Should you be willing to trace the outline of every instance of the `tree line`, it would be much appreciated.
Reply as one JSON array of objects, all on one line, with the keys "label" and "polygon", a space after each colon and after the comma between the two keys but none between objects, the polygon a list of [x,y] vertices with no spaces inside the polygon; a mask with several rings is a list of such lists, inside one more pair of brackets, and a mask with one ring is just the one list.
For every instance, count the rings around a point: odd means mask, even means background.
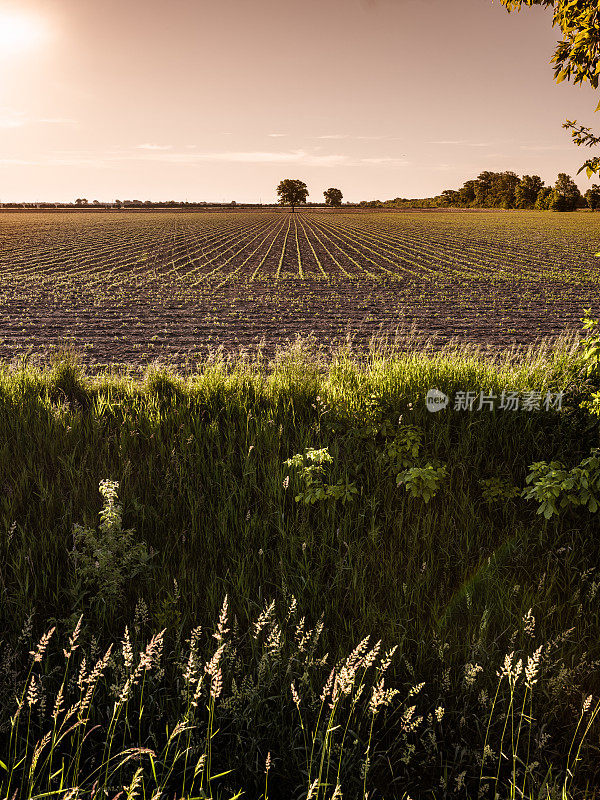
[{"label": "tree line", "polygon": [[583,196],[572,178],[565,173],[559,173],[554,186],[546,186],[538,175],[524,175],[520,177],[512,171],[500,172],[483,171],[476,179],[466,181],[459,190],[447,189],[436,199],[442,206],[471,208],[530,209],[560,211],[572,211],[586,206],[593,210],[600,208],[600,185],[594,184]]}]

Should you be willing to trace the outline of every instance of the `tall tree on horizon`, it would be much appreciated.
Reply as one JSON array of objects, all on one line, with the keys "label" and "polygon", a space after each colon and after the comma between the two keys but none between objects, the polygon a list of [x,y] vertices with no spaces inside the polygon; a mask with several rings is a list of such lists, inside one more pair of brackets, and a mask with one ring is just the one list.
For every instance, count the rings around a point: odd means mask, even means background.
[{"label": "tall tree on horizon", "polygon": [[322,194],[324,194],[326,205],[336,207],[341,207],[342,203],[343,195],[340,189],[336,188],[330,188]]},{"label": "tall tree on horizon", "polygon": [[309,193],[306,184],[302,181],[298,179],[284,179],[279,184],[277,188],[278,202],[283,205],[290,205],[292,209],[292,213],[294,213],[294,206],[305,203]]}]

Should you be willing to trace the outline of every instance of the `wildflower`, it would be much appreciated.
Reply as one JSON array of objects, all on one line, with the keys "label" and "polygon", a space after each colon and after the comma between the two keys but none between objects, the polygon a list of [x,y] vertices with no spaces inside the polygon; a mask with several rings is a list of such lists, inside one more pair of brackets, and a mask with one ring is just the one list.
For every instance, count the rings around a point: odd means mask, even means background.
[{"label": "wildflower", "polygon": [[64,658],[68,659],[78,647],[78,638],[80,633],[83,616],[81,614],[72,635],[69,640],[69,651],[63,649]]},{"label": "wildflower", "polygon": [[30,655],[34,656],[33,663],[39,663],[42,661],[44,653],[55,630],[55,627],[52,627],[47,633],[43,634],[37,646],[35,651],[30,651]]},{"label": "wildflower", "polygon": [[216,673],[212,676],[210,694],[213,701],[217,700],[221,694],[223,685],[221,668],[219,667]]},{"label": "wildflower", "polygon": [[221,644],[215,652],[213,656],[210,661],[206,663],[205,668],[205,672],[214,677],[218,671],[220,662],[223,652],[225,648],[225,644]]},{"label": "wildflower", "polygon": [[401,723],[402,730],[408,733],[415,731],[422,722],[422,716],[413,716],[417,706],[411,706],[404,711]]},{"label": "wildflower", "polygon": [[289,485],[289,481],[290,479],[288,474],[284,479],[283,482],[283,487],[286,491]]},{"label": "wildflower", "polygon": [[291,691],[294,702],[299,711],[301,700],[295,687],[295,685],[293,681],[291,684]]},{"label": "wildflower", "polygon": [[330,695],[335,675],[335,667],[331,671],[326,683],[325,684],[321,693],[320,698],[322,702],[325,702],[326,698]]},{"label": "wildflower", "polygon": [[408,694],[408,698],[409,698],[419,693],[424,686],[426,682],[423,682],[411,688]]},{"label": "wildflower", "polygon": [[268,775],[271,765],[271,755],[270,751],[269,751],[266,758],[265,765],[265,773]]},{"label": "wildflower", "polygon": [[362,665],[365,671],[372,666],[376,659],[379,653],[381,646],[381,639],[375,645],[372,650],[367,653],[364,658]]},{"label": "wildflower", "polygon": [[163,641],[166,628],[162,631],[152,637],[143,654],[140,654],[140,667],[149,671],[159,662],[162,652]]},{"label": "wildflower", "polygon": [[397,648],[397,644],[388,651],[382,659],[380,666],[380,673],[382,674],[386,672],[390,665],[394,654]]},{"label": "wildflower", "polygon": [[437,722],[441,722],[442,719],[444,715],[444,709],[442,706],[438,706],[435,710],[435,715]]},{"label": "wildflower", "polygon": [[198,642],[201,632],[201,626],[198,626],[192,630],[189,642],[190,650],[186,666],[183,675],[184,680],[187,686],[191,685],[197,678],[198,670],[199,666],[198,661]]},{"label": "wildflower", "polygon": [[35,674],[31,676],[31,680],[27,692],[27,702],[30,708],[38,702],[40,698],[39,694],[39,690]]},{"label": "wildflower", "polygon": [[592,700],[592,696],[591,694],[585,699],[582,710],[582,714],[585,714],[589,709],[591,705]]},{"label": "wildflower", "polygon": [[125,666],[128,672],[132,666],[133,660],[133,652],[132,648],[128,628],[126,625],[125,630],[124,638],[122,644],[122,651]]},{"label": "wildflower", "polygon": [[225,596],[219,619],[217,632],[213,636],[217,641],[222,642],[225,636],[230,630],[225,626],[227,625],[228,603],[228,598],[226,594]]},{"label": "wildflower", "polygon": [[535,618],[532,614],[532,610],[531,607],[523,617],[524,630],[526,634],[533,638],[535,634]]},{"label": "wildflower", "polygon": [[128,789],[126,789],[127,795],[127,800],[134,800],[138,795],[138,791],[142,782],[142,778],[143,770],[140,766],[136,771]]},{"label": "wildflower", "polygon": [[490,745],[486,744],[482,756],[482,762],[485,764],[488,759],[492,761],[494,760],[495,756],[494,752],[490,746]]},{"label": "wildflower", "polygon": [[111,644],[102,658],[100,658],[86,679],[87,687],[86,693],[81,702],[79,710],[79,718],[81,719],[89,706],[97,683],[101,677],[109,662],[112,651],[112,644]]},{"label": "wildflower", "polygon": [[62,684],[56,698],[53,710],[52,717],[55,721],[61,712],[63,707],[63,686]]},{"label": "wildflower", "polygon": [[32,758],[30,769],[30,775],[33,774],[41,753],[50,740],[51,734],[49,730],[44,736],[41,741],[38,742],[35,748],[33,753]]},{"label": "wildflower", "polygon": [[280,652],[283,645],[283,635],[281,630],[277,624],[275,623],[268,637],[267,636],[266,647],[267,651],[272,655],[276,655]]},{"label": "wildflower", "polygon": [[261,613],[257,621],[254,625],[254,638],[257,639],[262,631],[270,622],[274,612],[275,605],[275,601],[272,601]]},{"label": "wildflower", "polygon": [[539,670],[539,662],[540,662],[543,645],[540,645],[534,653],[533,656],[529,656],[527,665],[525,669],[525,679],[526,685],[529,689],[537,682],[537,674]]},{"label": "wildflower", "polygon": [[505,656],[504,663],[500,670],[497,674],[499,678],[507,677],[512,685],[520,673],[522,668],[522,659],[518,661],[513,670],[512,660],[514,655],[514,651],[512,651]]},{"label": "wildflower", "polygon": [[464,668],[464,681],[466,686],[471,688],[474,684],[478,673],[483,671],[483,667],[477,664],[467,663]]}]

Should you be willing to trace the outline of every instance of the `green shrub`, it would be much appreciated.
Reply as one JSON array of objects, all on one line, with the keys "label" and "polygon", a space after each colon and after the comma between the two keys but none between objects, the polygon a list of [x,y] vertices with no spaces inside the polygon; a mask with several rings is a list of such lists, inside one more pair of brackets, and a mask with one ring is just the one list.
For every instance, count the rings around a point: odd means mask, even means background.
[{"label": "green shrub", "polygon": [[122,509],[117,500],[118,481],[101,480],[98,488],[105,502],[99,514],[100,522],[98,531],[75,523],[73,527],[73,549],[70,554],[74,569],[72,591],[76,606],[93,609],[95,615],[102,619],[111,618],[123,600],[126,585],[147,568],[151,557],[144,541],[136,541],[134,529],[122,529]]}]

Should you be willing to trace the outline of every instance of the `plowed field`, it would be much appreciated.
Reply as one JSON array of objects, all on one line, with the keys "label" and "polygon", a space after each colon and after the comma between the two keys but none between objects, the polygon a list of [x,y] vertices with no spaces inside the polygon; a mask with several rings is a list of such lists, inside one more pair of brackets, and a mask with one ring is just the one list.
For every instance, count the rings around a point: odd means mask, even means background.
[{"label": "plowed field", "polygon": [[292,215],[286,211],[212,212],[17,213],[0,215],[0,359],[9,359],[31,347],[37,354],[52,346],[77,345],[87,362],[143,364],[161,355],[180,362],[221,344],[226,350],[253,349],[262,341],[267,351],[299,334],[311,334],[327,346],[351,335],[357,347],[364,347],[375,333],[404,336],[412,329],[443,341],[452,338],[500,346],[525,342],[577,328],[585,306],[598,313],[600,274],[600,215],[589,213],[369,213],[346,210],[329,213],[306,210]]}]

